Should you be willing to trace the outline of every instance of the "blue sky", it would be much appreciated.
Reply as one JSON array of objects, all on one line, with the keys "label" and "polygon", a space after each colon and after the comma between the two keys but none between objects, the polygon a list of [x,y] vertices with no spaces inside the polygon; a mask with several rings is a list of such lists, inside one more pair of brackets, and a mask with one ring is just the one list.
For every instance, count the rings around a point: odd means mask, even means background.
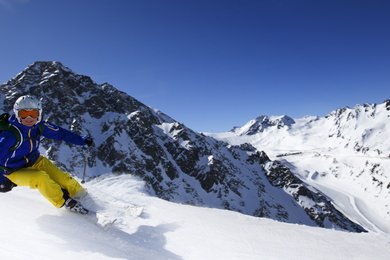
[{"label": "blue sky", "polygon": [[160,110],[197,131],[224,131],[243,124],[259,115],[288,115],[295,118],[311,115],[322,116],[338,108],[363,103],[378,103],[390,98],[390,2],[385,0],[350,1],[338,0],[218,0],[56,0],[0,0],[0,82],[4,83],[36,60],[56,60],[80,74],[90,75],[97,83],[107,82],[152,107]]}]

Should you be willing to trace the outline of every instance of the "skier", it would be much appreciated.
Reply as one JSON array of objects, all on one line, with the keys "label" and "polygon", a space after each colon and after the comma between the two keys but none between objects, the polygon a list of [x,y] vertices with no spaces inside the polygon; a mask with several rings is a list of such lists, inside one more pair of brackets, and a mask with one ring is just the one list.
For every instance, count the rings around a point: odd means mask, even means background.
[{"label": "skier", "polygon": [[87,215],[88,211],[77,200],[86,195],[86,190],[73,178],[69,174],[62,171],[49,160],[39,153],[40,137],[42,136],[50,139],[63,140],[69,143],[77,145],[86,145],[91,146],[94,140],[90,137],[84,138],[70,131],[64,129],[46,121],[42,121],[42,106],[41,101],[30,95],[18,97],[13,109],[14,113],[11,117],[7,114],[2,114],[3,120],[0,135],[0,192],[7,192],[16,186],[27,186],[33,189],[38,189],[43,196],[56,207],[59,208],[64,207],[72,211]]}]

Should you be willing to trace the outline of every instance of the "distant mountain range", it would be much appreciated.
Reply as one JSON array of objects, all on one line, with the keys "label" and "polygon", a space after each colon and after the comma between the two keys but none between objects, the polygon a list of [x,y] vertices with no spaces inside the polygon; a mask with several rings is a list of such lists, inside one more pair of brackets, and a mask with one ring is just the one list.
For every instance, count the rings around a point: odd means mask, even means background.
[{"label": "distant mountain range", "polygon": [[[293,150],[298,143],[301,147],[318,149],[321,148],[331,151],[336,151],[354,153],[356,152],[363,155],[389,157],[390,153],[389,149],[390,127],[389,123],[390,117],[390,100],[387,100],[380,104],[370,104],[358,105],[353,108],[344,108],[338,109],[324,117],[315,117],[311,116],[299,119],[293,119],[287,116],[260,116],[241,127],[236,127],[230,131],[233,135],[225,134],[225,136],[250,136],[250,142],[263,149],[271,148],[272,151],[277,147],[288,150]],[[267,138],[272,135],[274,138]]]},{"label": "distant mountain range", "polygon": [[316,188],[332,199],[332,203],[346,215],[369,230],[390,232],[390,100],[386,100],[382,103],[357,105],[352,108],[347,107],[335,110],[324,117],[310,116],[298,119],[293,119],[287,116],[260,116],[240,127],[236,127],[226,133],[213,133],[208,135],[232,145],[252,144],[258,151],[266,151],[270,158],[279,160],[283,166],[288,167],[294,175],[305,183]]},{"label": "distant mountain range", "polygon": [[[357,139],[346,135],[348,129],[344,129],[344,122],[353,118],[365,118],[366,112],[359,111],[359,115],[348,109],[341,110],[324,119],[308,118],[300,121],[286,117],[276,118],[262,116],[250,125],[235,129],[228,134],[234,139],[238,136],[258,137],[258,132],[269,140],[258,140],[253,144],[221,141],[201,133],[195,132],[161,112],[153,109],[107,83],[97,85],[90,77],[77,74],[58,62],[35,62],[12,79],[0,86],[0,111],[11,112],[14,101],[21,95],[30,94],[43,98],[45,117],[54,123],[82,134],[90,134],[95,140],[95,147],[87,152],[83,148],[44,139],[42,151],[60,166],[72,173],[80,176],[83,165],[83,154],[88,153],[90,158],[88,172],[89,177],[110,173],[135,175],[144,180],[150,193],[167,200],[189,204],[228,209],[255,216],[272,218],[280,221],[360,232],[366,229],[347,217],[333,205],[332,200],[318,189],[303,181],[289,168],[289,164],[279,160],[271,160],[263,150],[258,144],[263,143],[271,144],[284,141],[271,135],[272,130],[279,133],[300,133],[297,124],[315,135],[314,125],[322,129],[320,124],[309,123],[316,121],[330,124],[326,136],[334,142],[342,142],[341,146],[363,153],[376,153],[380,156],[386,156],[386,145],[378,143],[368,143],[377,138],[376,132],[367,130],[364,137]],[[383,113],[388,113],[388,102],[382,105],[363,107],[378,117],[384,118]],[[301,136],[300,142],[312,144],[308,136]],[[388,124],[382,123],[382,131],[387,131]]]}]

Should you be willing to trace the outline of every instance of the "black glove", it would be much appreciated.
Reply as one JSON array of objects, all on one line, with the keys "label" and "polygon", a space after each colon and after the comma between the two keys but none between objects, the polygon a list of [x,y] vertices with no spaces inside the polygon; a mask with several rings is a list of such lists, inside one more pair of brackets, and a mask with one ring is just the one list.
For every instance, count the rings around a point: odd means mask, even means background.
[{"label": "black glove", "polygon": [[94,141],[92,137],[89,136],[84,139],[86,145],[90,147],[91,146],[94,144]]},{"label": "black glove", "polygon": [[0,192],[4,193],[7,192],[11,191],[13,188],[17,186],[16,184],[11,181],[7,178],[5,177],[3,181],[2,182],[1,184],[0,182]]}]

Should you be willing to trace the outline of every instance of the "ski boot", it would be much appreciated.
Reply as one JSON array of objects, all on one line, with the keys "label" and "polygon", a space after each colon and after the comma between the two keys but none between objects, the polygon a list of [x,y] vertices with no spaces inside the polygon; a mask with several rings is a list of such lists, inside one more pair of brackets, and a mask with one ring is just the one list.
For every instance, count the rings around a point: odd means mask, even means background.
[{"label": "ski boot", "polygon": [[77,201],[71,198],[68,198],[65,202],[64,206],[71,211],[74,212],[84,215],[88,214],[89,213],[88,209],[86,209]]}]

